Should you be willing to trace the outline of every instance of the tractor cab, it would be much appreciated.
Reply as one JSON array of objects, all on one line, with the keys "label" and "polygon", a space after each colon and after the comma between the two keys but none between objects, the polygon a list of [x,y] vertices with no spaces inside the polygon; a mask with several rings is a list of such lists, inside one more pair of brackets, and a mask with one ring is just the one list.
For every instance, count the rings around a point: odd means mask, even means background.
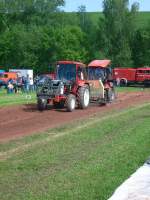
[{"label": "tractor cab", "polygon": [[112,75],[112,71],[110,65],[111,65],[111,61],[109,60],[95,60],[91,62],[90,62],[87,69],[88,75],[88,80],[90,85],[91,99],[95,100],[99,99],[99,102],[103,104],[108,103],[106,102],[111,102],[113,101],[115,97],[113,81]]},{"label": "tractor cab", "polygon": [[81,82],[87,80],[87,74],[85,66],[83,63],[71,61],[59,61],[58,63],[57,61],[56,74],[56,79],[61,80],[64,82],[75,82],[79,84],[83,83]]},{"label": "tractor cab", "polygon": [[107,81],[112,79],[111,61],[109,60],[96,60],[92,61],[90,64],[89,62],[88,69],[88,79],[91,80],[97,80],[101,79],[101,80],[103,83]]}]

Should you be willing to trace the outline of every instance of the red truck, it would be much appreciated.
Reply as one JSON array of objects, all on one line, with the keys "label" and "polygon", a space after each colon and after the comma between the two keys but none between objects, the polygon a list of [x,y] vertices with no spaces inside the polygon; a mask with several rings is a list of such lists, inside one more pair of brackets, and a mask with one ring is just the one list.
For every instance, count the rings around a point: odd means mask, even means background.
[{"label": "red truck", "polygon": [[132,68],[114,68],[113,73],[113,79],[116,81],[117,85],[124,86],[126,86],[132,84],[144,84],[144,86],[149,86],[150,84],[150,67],[146,67],[144,68],[136,68],[138,69]]}]

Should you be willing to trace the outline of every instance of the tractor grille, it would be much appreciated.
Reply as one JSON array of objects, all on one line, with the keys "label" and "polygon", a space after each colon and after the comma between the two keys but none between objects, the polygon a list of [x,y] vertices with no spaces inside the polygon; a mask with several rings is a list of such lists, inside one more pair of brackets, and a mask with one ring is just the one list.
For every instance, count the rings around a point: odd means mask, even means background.
[{"label": "tractor grille", "polygon": [[42,96],[46,98],[53,98],[58,95],[59,95],[60,91],[60,88],[58,80],[57,82],[51,80],[47,80],[43,85],[41,89],[38,93],[37,96]]}]

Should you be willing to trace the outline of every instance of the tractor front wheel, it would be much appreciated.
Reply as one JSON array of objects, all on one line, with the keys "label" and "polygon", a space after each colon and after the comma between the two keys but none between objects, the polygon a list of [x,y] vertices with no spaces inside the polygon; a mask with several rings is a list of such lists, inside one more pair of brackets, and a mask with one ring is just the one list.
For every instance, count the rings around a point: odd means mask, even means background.
[{"label": "tractor front wheel", "polygon": [[89,106],[90,98],[90,94],[88,86],[84,87],[80,87],[78,91],[79,105],[80,108],[83,109],[87,108]]},{"label": "tractor front wheel", "polygon": [[37,104],[38,110],[42,111],[46,109],[47,104],[47,100],[45,99],[38,98]]},{"label": "tractor front wheel", "polygon": [[68,112],[71,112],[75,109],[76,105],[76,99],[75,95],[71,94],[69,94],[66,100],[66,107]]}]

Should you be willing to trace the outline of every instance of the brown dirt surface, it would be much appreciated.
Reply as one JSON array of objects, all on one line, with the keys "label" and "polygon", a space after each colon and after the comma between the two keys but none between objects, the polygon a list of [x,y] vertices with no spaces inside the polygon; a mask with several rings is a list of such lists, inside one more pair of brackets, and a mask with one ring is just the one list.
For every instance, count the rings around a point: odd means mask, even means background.
[{"label": "brown dirt surface", "polygon": [[95,104],[90,105],[89,109],[83,110],[77,109],[73,112],[68,112],[64,109],[60,110],[56,110],[52,108],[47,109],[43,112],[38,111],[35,104],[20,105],[16,106],[2,107],[0,109],[0,142],[4,142],[9,140],[36,133],[43,132],[51,128],[59,127],[60,126],[74,121],[91,117],[92,115],[99,114],[103,116],[109,111],[116,111],[131,107],[135,105],[139,105],[142,103],[150,102],[150,92],[140,91],[142,92],[119,93],[117,100],[113,103],[106,106],[101,107]]}]

